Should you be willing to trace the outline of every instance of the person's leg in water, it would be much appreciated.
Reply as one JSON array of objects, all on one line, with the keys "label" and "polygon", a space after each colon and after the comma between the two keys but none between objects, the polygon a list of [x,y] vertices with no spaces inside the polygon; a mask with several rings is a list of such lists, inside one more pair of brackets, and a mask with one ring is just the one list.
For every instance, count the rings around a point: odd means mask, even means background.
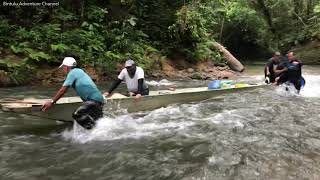
[{"label": "person's leg in water", "polygon": [[84,102],[73,114],[73,118],[77,121],[77,123],[86,129],[91,129],[95,126],[96,122],[97,119],[102,117],[103,115],[102,109],[102,105],[99,104],[91,101],[86,101],[88,102]]},{"label": "person's leg in water", "polygon": [[265,66],[264,71],[265,79],[265,83],[268,84],[270,83],[270,79],[268,75],[267,74],[267,69]]},{"label": "person's leg in water", "polygon": [[297,91],[298,95],[300,93],[301,87],[301,79],[302,81],[301,77],[300,79],[295,80],[292,82]]}]

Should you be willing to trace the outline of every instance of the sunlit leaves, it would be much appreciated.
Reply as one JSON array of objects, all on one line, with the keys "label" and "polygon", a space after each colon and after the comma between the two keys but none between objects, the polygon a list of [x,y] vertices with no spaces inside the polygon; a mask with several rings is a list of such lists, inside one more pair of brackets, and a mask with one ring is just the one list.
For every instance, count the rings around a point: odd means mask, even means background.
[{"label": "sunlit leaves", "polygon": [[314,12],[316,13],[320,13],[320,3],[318,6],[317,4],[314,8]]},{"label": "sunlit leaves", "polygon": [[69,48],[67,45],[63,44],[59,43],[61,44],[54,44],[50,45],[52,51],[61,52],[62,53],[66,52]]}]

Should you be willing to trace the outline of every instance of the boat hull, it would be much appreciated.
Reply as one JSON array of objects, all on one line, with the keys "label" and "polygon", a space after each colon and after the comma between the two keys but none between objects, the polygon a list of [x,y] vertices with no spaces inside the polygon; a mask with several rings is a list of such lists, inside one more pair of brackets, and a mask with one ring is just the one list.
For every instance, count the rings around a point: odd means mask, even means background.
[{"label": "boat hull", "polygon": [[[219,89],[210,90],[206,87],[192,88],[177,89],[174,91],[165,90],[155,91],[150,91],[150,95],[142,97],[141,99],[137,100],[132,97],[127,97],[123,96],[119,97],[113,96],[107,98],[104,107],[104,112],[111,112],[116,111],[119,109],[123,109],[129,112],[133,112],[151,110],[159,108],[178,103],[183,103],[196,102],[208,99],[219,96],[225,94],[234,93],[242,91],[246,91],[254,89],[265,86],[266,85],[248,85],[248,86],[239,88],[235,88]],[[72,114],[82,103],[81,99],[77,97],[64,97],[59,100],[54,106],[45,112],[42,112],[40,109],[42,105],[46,100],[46,99],[37,100],[32,103],[19,103],[15,102],[11,103],[0,103],[2,111],[11,112],[21,113],[53,120],[64,121],[73,121]]]}]

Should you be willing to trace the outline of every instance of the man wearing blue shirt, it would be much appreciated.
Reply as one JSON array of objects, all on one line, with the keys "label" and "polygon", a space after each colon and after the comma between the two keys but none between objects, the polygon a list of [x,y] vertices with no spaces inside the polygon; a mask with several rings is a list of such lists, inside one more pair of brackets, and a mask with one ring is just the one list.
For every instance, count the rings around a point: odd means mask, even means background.
[{"label": "man wearing blue shirt", "polygon": [[104,103],[104,99],[101,93],[95,84],[89,76],[89,75],[85,73],[82,69],[76,67],[78,62],[72,57],[65,57],[62,64],[59,68],[63,67],[63,70],[67,77],[62,86],[56,94],[51,100],[44,103],[42,107],[42,111],[45,111],[54,105],[54,103],[58,101],[67,91],[69,87],[73,87],[77,93],[83,101],[83,103],[72,115],[75,120],[83,127],[87,129],[92,129],[95,125],[95,121],[99,118],[103,116],[102,108]]}]

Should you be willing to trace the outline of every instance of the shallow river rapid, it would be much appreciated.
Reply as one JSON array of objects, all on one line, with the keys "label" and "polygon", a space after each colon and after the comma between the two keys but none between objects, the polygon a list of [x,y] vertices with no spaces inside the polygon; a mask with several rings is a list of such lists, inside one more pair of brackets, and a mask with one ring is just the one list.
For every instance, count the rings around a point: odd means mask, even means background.
[{"label": "shallow river rapid", "polygon": [[[172,179],[192,180],[235,179],[320,179],[320,67],[305,66],[303,72],[307,83],[300,95],[294,95],[287,92],[281,87],[260,88],[252,91],[226,95],[200,102],[185,104],[180,104],[145,112],[131,113],[122,112],[105,117],[98,121],[97,127],[90,131],[86,131],[76,125],[65,124],[30,116],[0,112],[0,179],[7,180],[24,180],[28,179],[53,180],[93,179],[98,180],[149,180]],[[0,98],[9,97],[25,98],[30,97],[49,97],[56,91],[57,87],[48,89],[43,87],[0,88]],[[249,66],[246,73],[236,81],[262,82],[262,66]],[[167,83],[172,83],[180,87],[204,85],[208,82],[158,81],[148,81],[152,89],[156,89]]]}]

